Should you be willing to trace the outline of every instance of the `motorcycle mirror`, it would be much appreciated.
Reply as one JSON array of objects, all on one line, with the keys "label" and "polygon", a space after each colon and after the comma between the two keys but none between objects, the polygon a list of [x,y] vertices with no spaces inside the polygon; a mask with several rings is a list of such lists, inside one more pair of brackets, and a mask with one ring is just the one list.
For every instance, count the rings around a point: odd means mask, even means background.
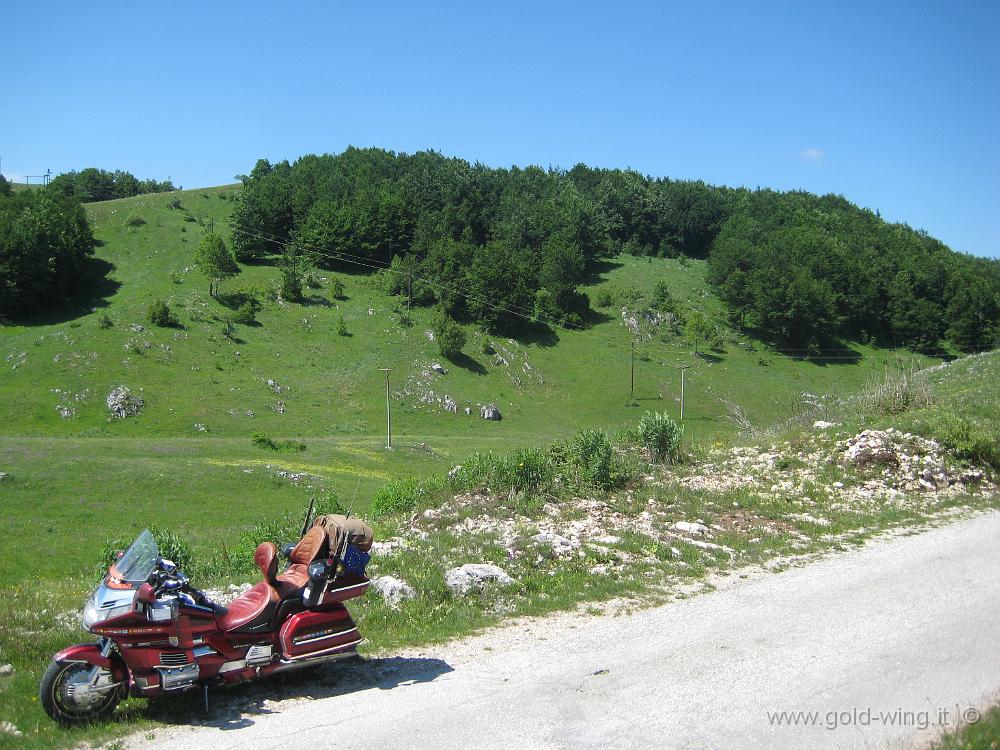
[{"label": "motorcycle mirror", "polygon": [[115,558],[116,560],[121,559],[124,555],[124,551],[122,550],[117,550],[115,554]]},{"label": "motorcycle mirror", "polygon": [[139,588],[136,597],[139,602],[146,604],[152,604],[156,602],[155,592],[152,586],[148,583],[142,583]]},{"label": "motorcycle mirror", "polygon": [[175,563],[162,557],[159,561],[160,565],[165,571],[169,573],[174,571],[177,567]]}]

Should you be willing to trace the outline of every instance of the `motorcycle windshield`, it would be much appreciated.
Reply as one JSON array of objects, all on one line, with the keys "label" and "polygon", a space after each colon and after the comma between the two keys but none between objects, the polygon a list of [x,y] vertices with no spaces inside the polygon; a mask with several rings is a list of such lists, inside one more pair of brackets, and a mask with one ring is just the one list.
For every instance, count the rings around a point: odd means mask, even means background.
[{"label": "motorcycle windshield", "polygon": [[154,569],[159,556],[158,547],[151,533],[148,529],[140,533],[133,543],[111,567],[110,572],[112,576],[122,581],[132,583],[141,583],[145,582]]}]

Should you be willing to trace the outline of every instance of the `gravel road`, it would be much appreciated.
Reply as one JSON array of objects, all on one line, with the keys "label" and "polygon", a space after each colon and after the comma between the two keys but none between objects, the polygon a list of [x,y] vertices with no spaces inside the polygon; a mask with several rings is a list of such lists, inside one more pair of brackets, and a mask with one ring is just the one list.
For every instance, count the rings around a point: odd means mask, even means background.
[{"label": "gravel road", "polygon": [[[715,592],[623,616],[562,615],[520,623],[456,643],[351,666],[345,663],[282,683],[265,681],[246,691],[216,693],[212,713],[190,725],[157,729],[153,740],[137,735],[128,746],[174,750],[241,750],[315,746],[323,748],[698,748],[909,747],[929,742],[942,723],[952,727],[1000,691],[1000,513],[993,512],[907,536],[898,536],[782,572],[733,576]],[[779,726],[773,713],[800,712],[798,726]]]}]

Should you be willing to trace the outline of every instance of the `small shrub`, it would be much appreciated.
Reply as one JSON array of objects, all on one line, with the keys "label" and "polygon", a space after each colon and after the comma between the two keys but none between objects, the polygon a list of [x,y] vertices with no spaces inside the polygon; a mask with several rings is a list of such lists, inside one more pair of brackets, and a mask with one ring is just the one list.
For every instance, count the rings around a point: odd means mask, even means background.
[{"label": "small shrub", "polygon": [[268,436],[264,433],[260,432],[254,432],[251,437],[252,443],[259,448],[276,451],[278,450],[278,445]]},{"label": "small shrub", "polygon": [[197,223],[198,219],[194,216],[190,215],[186,215],[184,218],[184,222]]},{"label": "small shrub", "polygon": [[128,226],[133,228],[137,228],[141,227],[147,223],[146,220],[138,216],[134,216],[129,218],[126,222]]},{"label": "small shrub", "polygon": [[223,322],[222,335],[226,338],[231,340],[235,336],[236,330],[232,320],[227,317]]},{"label": "small shrub", "polygon": [[310,273],[305,275],[305,286],[311,289],[319,289],[321,286],[320,282],[317,280],[313,274]]},{"label": "small shrub", "polygon": [[490,356],[496,355],[496,351],[491,341],[487,339],[482,342],[481,352],[485,355]]},{"label": "small shrub", "polygon": [[348,330],[345,323],[343,316],[340,316],[336,329],[337,335],[342,336],[348,336],[349,334]]},{"label": "small shrub", "polygon": [[161,300],[155,300],[150,306],[147,313],[148,321],[152,324],[161,327],[178,327],[179,321],[175,314],[171,311],[167,303]]},{"label": "small shrub", "polygon": [[291,440],[279,442],[275,441],[264,433],[260,432],[254,432],[251,437],[251,441],[255,446],[266,450],[277,451],[302,452],[307,449],[307,445],[303,442]]},{"label": "small shrub", "polygon": [[297,301],[301,299],[303,287],[301,277],[297,272],[282,268],[281,277],[280,292],[283,299],[290,301]]},{"label": "small shrub", "polygon": [[113,328],[115,324],[113,320],[107,312],[102,312],[98,317],[98,326],[102,329],[106,329]]},{"label": "small shrub", "polygon": [[680,457],[680,444],[684,429],[664,413],[654,413],[646,412],[639,421],[639,431],[642,443],[653,461],[677,461]]},{"label": "small shrub", "polygon": [[345,298],[345,288],[343,282],[337,276],[330,279],[330,290],[331,294],[334,299],[341,300]]},{"label": "small shrub", "polygon": [[432,328],[441,354],[451,360],[460,355],[467,339],[465,330],[445,313],[439,310],[432,323]]},{"label": "small shrub", "polygon": [[580,481],[605,491],[610,490],[624,483],[627,476],[624,465],[615,457],[610,437],[602,430],[582,430],[575,435],[568,445],[568,457],[575,468]]},{"label": "small shrub", "polygon": [[496,460],[492,467],[490,481],[497,489],[509,490],[513,492],[535,493],[547,487],[554,477],[553,467],[547,454],[537,448],[521,449]]},{"label": "small shrub", "polygon": [[256,316],[259,306],[256,300],[249,300],[240,304],[236,311],[234,318],[235,322],[245,325],[253,325],[256,321]]},{"label": "small shrub", "polygon": [[175,210],[182,210],[182,206],[180,198],[172,198],[168,203],[168,207]]}]

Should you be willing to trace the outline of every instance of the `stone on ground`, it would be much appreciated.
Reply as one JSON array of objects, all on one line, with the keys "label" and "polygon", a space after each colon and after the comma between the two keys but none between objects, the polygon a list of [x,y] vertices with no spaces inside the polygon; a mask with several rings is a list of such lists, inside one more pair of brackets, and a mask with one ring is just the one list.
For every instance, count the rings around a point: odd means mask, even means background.
[{"label": "stone on ground", "polygon": [[445,574],[446,585],[456,594],[464,595],[473,590],[482,590],[487,583],[495,583],[502,586],[511,585],[514,581],[508,574],[496,565],[488,564],[466,564],[456,568],[450,569]]}]

